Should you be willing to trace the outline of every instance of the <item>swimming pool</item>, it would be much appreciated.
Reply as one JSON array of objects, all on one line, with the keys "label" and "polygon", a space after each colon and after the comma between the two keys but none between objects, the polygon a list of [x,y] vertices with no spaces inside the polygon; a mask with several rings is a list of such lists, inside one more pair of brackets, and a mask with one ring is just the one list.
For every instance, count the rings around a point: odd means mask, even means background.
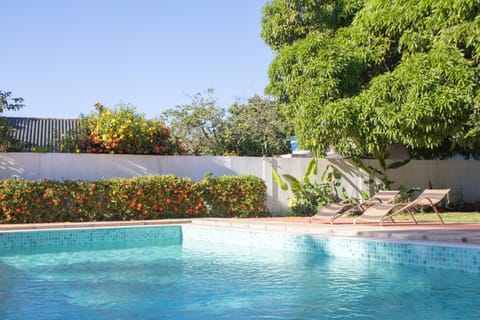
[{"label": "swimming pool", "polygon": [[480,318],[478,307],[480,297],[477,249],[463,246],[445,247],[407,243],[369,241],[358,239],[314,237],[279,233],[204,227],[185,225],[183,226],[118,228],[0,233],[0,319],[7,319],[298,319],[471,319]]}]

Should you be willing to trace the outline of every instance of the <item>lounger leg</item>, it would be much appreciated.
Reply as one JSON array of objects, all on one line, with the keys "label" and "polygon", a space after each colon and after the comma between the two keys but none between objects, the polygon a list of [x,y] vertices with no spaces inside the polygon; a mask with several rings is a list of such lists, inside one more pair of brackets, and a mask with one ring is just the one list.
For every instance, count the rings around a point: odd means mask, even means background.
[{"label": "lounger leg", "polygon": [[386,218],[390,219],[392,223],[395,223],[395,220],[394,220],[392,215],[388,216],[385,216],[381,218],[380,222],[380,226],[383,226],[383,223]]},{"label": "lounger leg", "polygon": [[414,215],[411,210],[408,210],[408,212],[413,220],[415,224],[419,224],[418,223],[415,217],[414,216]]},{"label": "lounger leg", "polygon": [[435,212],[439,218],[443,225],[444,224],[445,224],[443,219],[435,206],[433,206],[433,208]]}]

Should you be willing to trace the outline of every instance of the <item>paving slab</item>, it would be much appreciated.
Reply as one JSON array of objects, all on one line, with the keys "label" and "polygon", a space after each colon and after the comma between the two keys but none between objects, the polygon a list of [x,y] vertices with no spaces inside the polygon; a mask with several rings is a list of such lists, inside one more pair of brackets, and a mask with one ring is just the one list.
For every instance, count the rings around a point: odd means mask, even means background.
[{"label": "paving slab", "polygon": [[390,239],[395,240],[440,242],[457,243],[480,244],[480,224],[440,223],[386,223],[382,226],[374,224],[358,224],[354,225],[350,220],[343,220],[335,224],[311,222],[309,218],[294,217],[292,218],[225,219],[214,218],[198,219],[191,220],[193,224],[197,224],[209,226],[226,227],[249,229],[299,233],[303,234],[326,235],[383,239]]}]

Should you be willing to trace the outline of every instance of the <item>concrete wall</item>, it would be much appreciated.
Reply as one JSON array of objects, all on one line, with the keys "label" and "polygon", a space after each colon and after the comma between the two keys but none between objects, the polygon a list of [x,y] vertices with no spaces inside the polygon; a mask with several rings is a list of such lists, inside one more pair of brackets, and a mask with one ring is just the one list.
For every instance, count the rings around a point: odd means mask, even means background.
[{"label": "concrete wall", "polygon": [[[274,167],[280,174],[287,173],[302,179],[310,160],[309,158],[271,158],[249,157],[214,157],[168,156],[120,155],[96,154],[32,153],[1,153],[0,158],[0,178],[18,177],[31,180],[47,179],[58,180],[73,180],[77,179],[88,180],[106,179],[114,177],[131,177],[144,175],[169,174],[200,180],[209,172],[216,176],[252,174],[265,180],[268,188],[268,207],[273,214],[285,214],[288,209],[289,191],[283,191],[273,181],[271,173]],[[407,188],[417,187],[452,188],[452,200],[462,199],[467,202],[480,201],[480,189],[478,185],[480,178],[480,161],[446,160],[423,161],[425,160],[415,160],[400,168],[389,171],[389,178],[395,182],[393,187],[403,186]],[[350,196],[359,198],[361,190],[371,194],[374,190],[365,182],[370,177],[366,173],[360,170],[348,159],[338,159],[334,160],[320,159],[318,172],[320,176],[329,164],[343,172],[342,185]],[[375,166],[378,162],[366,159],[365,164]]]}]

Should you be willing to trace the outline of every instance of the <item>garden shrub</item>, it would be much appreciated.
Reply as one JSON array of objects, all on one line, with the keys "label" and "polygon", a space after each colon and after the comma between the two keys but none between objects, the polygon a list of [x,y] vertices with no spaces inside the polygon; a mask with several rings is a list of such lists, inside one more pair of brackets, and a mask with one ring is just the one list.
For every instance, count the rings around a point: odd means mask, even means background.
[{"label": "garden shrub", "polygon": [[95,106],[97,112],[92,112],[85,116],[81,116],[79,120],[79,128],[67,133],[62,142],[64,148],[67,152],[84,153],[136,154],[149,154],[162,155],[183,154],[183,150],[178,144],[170,135],[169,129],[159,120],[147,120],[143,114],[137,113],[136,109],[128,105],[120,104],[117,109],[108,109],[98,102]]},{"label": "garden shrub", "polygon": [[229,176],[213,177],[207,175],[203,181],[204,186],[205,198],[208,199],[207,204],[209,210],[213,216],[240,217],[267,216],[266,202],[266,186],[261,179],[254,176]]},{"label": "garden shrub", "polygon": [[0,223],[76,222],[89,221],[116,221],[217,216],[215,217],[251,217],[267,215],[265,183],[259,178],[251,176],[206,177],[203,181],[193,182],[187,178],[181,178],[170,175],[146,176],[127,179],[121,178],[93,181],[53,181],[49,180],[31,181],[20,179],[7,179],[0,181]]}]

